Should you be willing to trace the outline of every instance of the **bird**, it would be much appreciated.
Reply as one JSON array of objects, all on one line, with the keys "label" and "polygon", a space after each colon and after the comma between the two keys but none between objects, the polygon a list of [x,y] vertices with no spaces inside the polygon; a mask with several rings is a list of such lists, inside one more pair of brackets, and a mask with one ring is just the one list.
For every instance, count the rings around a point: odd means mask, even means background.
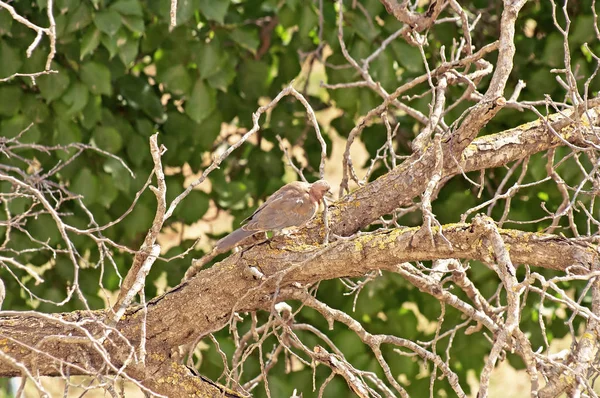
[{"label": "bird", "polygon": [[242,221],[244,225],[218,241],[213,251],[220,253],[227,251],[233,248],[246,238],[260,232],[273,231],[280,231],[285,228],[294,227],[301,227],[313,218],[323,197],[330,189],[329,183],[322,179],[311,184],[304,182],[297,181],[286,184],[274,193],[249,217]]}]

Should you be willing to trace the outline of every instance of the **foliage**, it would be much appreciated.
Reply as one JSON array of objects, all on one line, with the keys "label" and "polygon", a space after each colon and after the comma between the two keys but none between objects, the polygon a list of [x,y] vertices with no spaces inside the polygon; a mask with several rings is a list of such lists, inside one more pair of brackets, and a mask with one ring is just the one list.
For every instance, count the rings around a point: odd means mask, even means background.
[{"label": "foliage", "polygon": [[[293,80],[315,111],[339,113],[322,131],[330,150],[333,136],[346,137],[362,115],[381,103],[381,98],[365,87],[326,91],[318,87],[319,79],[331,84],[352,82],[360,77],[354,69],[335,67],[345,63],[337,37],[337,2],[323,1],[322,6],[309,0],[179,1],[176,29],[169,30],[169,1],[128,0],[54,1],[58,51],[51,68],[59,72],[31,79],[21,76],[0,84],[0,137],[48,146],[85,143],[122,158],[135,174],[134,179],[116,159],[96,151],[84,151],[68,163],[77,150],[47,152],[23,149],[16,158],[1,157],[3,166],[23,167],[25,159],[32,164],[30,173],[43,173],[61,165],[51,181],[80,196],[100,226],[125,214],[153,167],[147,139],[156,131],[167,150],[162,162],[170,171],[167,180],[169,202],[183,190],[185,170],[197,173],[208,167],[212,153],[222,151],[230,141],[252,127],[252,113]],[[293,159],[307,164],[304,172],[309,181],[318,178],[321,147],[300,102],[287,96],[261,122],[260,135],[237,150],[209,175],[210,191],[194,191],[178,208],[169,225],[190,225],[203,218],[211,205],[234,216],[233,226],[250,214],[259,202],[292,178],[276,136],[282,137],[307,156]],[[426,342],[434,337],[435,328],[425,327],[421,318],[435,324],[441,307],[438,302],[396,276],[385,275],[366,286],[353,309],[343,284],[336,280],[322,283],[317,297],[332,307],[346,311],[373,333],[386,333]],[[528,83],[520,98],[529,101],[560,97],[563,91],[550,69],[563,67],[563,39],[554,25],[550,2],[529,2],[517,20],[515,65],[506,92],[510,93],[520,79]],[[381,46],[383,40],[402,26],[377,0],[364,0],[356,7],[345,1],[344,41],[355,60],[364,59]],[[43,70],[50,47],[46,37],[29,58],[25,54],[36,33],[11,18],[7,11],[0,8],[0,79],[17,72],[30,73]],[[120,278],[130,267],[133,257],[125,251],[112,253],[116,266],[97,267],[102,255],[93,241],[73,238],[79,253],[86,253],[87,265],[81,270],[80,285],[91,308],[104,308],[98,286],[117,292]],[[432,207],[441,224],[456,222],[467,209],[492,198],[508,170],[500,168],[488,174],[482,194],[465,179],[455,178],[442,189]],[[400,39],[371,63],[371,75],[388,92],[426,72],[419,50]],[[589,76],[597,64],[582,44],[588,43],[595,54],[600,53],[600,44],[595,37],[590,0],[568,4],[572,24],[569,39],[572,67],[582,76]],[[38,287],[25,278],[25,284],[40,297],[61,302],[73,278],[73,265],[49,251],[19,253],[19,262],[45,268],[43,276],[47,283]],[[102,232],[106,237],[132,249],[139,247],[154,217],[156,199],[146,190],[124,221]],[[296,320],[318,326],[341,348],[350,364],[382,375],[382,370],[353,333],[340,326],[328,331],[324,319],[313,310],[303,309]],[[541,203],[554,212],[563,200],[556,184],[521,190],[519,198],[510,204],[510,220],[532,220],[545,216]],[[490,345],[483,334],[468,336],[457,333],[450,362],[463,382],[470,371],[480,372]],[[67,311],[84,308],[79,300],[71,300],[59,307],[27,296],[17,282],[27,274],[17,269],[13,278],[4,268],[0,273],[8,292],[3,308],[16,310]],[[23,220],[22,230],[14,232],[2,250],[20,250],[32,243],[28,234],[51,245],[61,240],[59,232],[50,217],[30,215]],[[472,35],[476,49],[498,38],[500,3],[474,0],[460,4],[473,15],[482,14]],[[281,361],[269,376],[272,396],[289,396],[295,387],[305,385],[304,396],[311,396],[311,369],[307,367],[285,376],[286,364]],[[187,257],[156,263],[146,282],[146,297],[157,295],[156,280],[166,273],[170,287],[178,283],[193,258],[204,254],[195,248]],[[429,44],[424,55],[429,65],[439,64],[441,49],[450,49],[461,32],[456,24],[446,23],[433,26],[426,34]],[[533,113],[506,109],[491,121],[479,135],[501,131],[538,118]],[[410,155],[410,141],[423,126],[409,115],[398,113],[397,155]],[[379,122],[368,125],[359,138],[372,159],[387,140],[385,125]],[[13,2],[16,12],[41,26],[46,26],[46,0]],[[492,295],[499,281],[494,272],[479,264],[472,264],[470,275],[484,294]],[[395,371],[413,381],[420,370],[416,363],[387,349],[383,354]],[[213,345],[202,353],[200,372],[215,381],[222,373],[222,360]],[[568,314],[553,313],[545,322],[550,336],[561,339],[568,331],[564,323]],[[72,225],[89,228],[88,216],[74,200],[63,209]],[[414,97],[408,104],[428,115],[431,96],[420,86],[406,94]],[[545,176],[546,159],[541,155],[533,156],[523,183]],[[532,299],[523,315],[522,328],[537,326],[539,313]],[[347,384],[337,377],[327,388],[327,396],[350,395]],[[564,164],[564,181],[574,186],[580,176],[568,171],[578,166],[573,157]],[[24,211],[32,204],[22,197],[4,203],[12,213]],[[227,329],[216,334],[222,349],[229,355],[234,351]],[[459,119],[469,104],[464,102],[445,115],[447,124]],[[404,387],[414,397],[429,386],[427,378]],[[163,255],[166,259],[183,252],[195,242],[187,240]],[[414,211],[399,220],[406,225],[421,225],[421,215]],[[257,356],[247,360],[247,374],[261,373]],[[534,232],[548,226],[552,219],[518,227]],[[454,103],[464,92],[453,86],[447,93],[447,103]],[[317,386],[328,376],[329,370],[317,368]],[[445,381],[436,384],[439,394],[452,394]],[[369,179],[373,180],[388,171],[381,163]],[[592,94],[600,90],[600,78],[588,85]],[[491,216],[500,219],[504,206],[495,206]],[[446,320],[461,316],[456,310],[447,309]],[[14,187],[3,181],[0,192],[14,192]],[[585,286],[571,282],[563,287],[575,291]],[[532,335],[534,348],[543,344],[540,336]],[[586,215],[578,214],[576,221],[583,228]],[[0,227],[0,240],[6,236],[6,227]],[[557,160],[568,152],[560,147]],[[479,172],[467,175],[477,181]],[[507,187],[519,178],[516,172]],[[316,60],[324,55],[324,66]],[[577,82],[583,90],[585,78]],[[32,128],[19,135],[32,122]]]}]

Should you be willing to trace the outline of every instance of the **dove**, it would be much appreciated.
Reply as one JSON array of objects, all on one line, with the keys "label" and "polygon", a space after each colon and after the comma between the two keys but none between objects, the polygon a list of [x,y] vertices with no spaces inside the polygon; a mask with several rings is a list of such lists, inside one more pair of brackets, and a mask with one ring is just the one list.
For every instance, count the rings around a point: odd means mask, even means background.
[{"label": "dove", "polygon": [[285,228],[294,227],[301,227],[313,218],[323,197],[330,189],[329,183],[324,180],[319,180],[311,184],[297,181],[286,184],[273,194],[249,217],[243,221],[244,225],[217,242],[214,251],[221,253],[232,249],[245,239],[259,232],[274,231],[280,231]]}]

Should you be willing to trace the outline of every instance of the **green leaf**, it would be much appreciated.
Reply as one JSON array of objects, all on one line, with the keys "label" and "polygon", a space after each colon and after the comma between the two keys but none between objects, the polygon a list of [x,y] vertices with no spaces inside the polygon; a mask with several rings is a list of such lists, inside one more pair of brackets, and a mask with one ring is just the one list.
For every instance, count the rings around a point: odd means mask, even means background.
[{"label": "green leaf", "polygon": [[384,52],[378,56],[371,65],[372,65],[372,71],[373,79],[381,83],[383,87],[389,90],[393,91],[397,85],[398,79],[395,71],[393,66],[394,60],[388,52]]},{"label": "green leaf", "polygon": [[69,13],[69,20],[67,24],[65,29],[65,33],[69,33],[77,31],[82,29],[88,26],[92,21],[92,13],[89,6],[86,2],[81,2],[77,8],[73,12]]},{"label": "green leaf", "polygon": [[395,53],[395,57],[404,68],[408,71],[412,73],[421,73],[424,71],[424,67],[422,58],[418,48],[410,46],[410,45],[403,41],[396,40],[391,43],[392,48]]},{"label": "green leaf", "polygon": [[577,47],[584,43],[593,43],[595,39],[594,22],[594,17],[591,15],[578,15],[572,24],[573,29],[568,38],[569,42],[572,47]]},{"label": "green leaf", "polygon": [[543,192],[541,191],[537,193],[537,197],[542,201],[547,202],[550,198],[549,194],[547,192]]},{"label": "green leaf", "polygon": [[101,118],[102,100],[100,96],[92,96],[88,101],[80,117],[81,122],[83,127],[87,129],[92,129]]},{"label": "green leaf", "polygon": [[140,118],[135,121],[135,130],[143,136],[146,137],[150,137],[155,131],[153,124],[145,118]]},{"label": "green leaf", "polygon": [[199,150],[209,151],[211,150],[214,142],[218,136],[220,132],[223,119],[221,112],[217,109],[209,115],[201,124],[198,133],[194,134],[193,139]]},{"label": "green leaf", "polygon": [[200,9],[199,0],[179,0],[177,5],[176,20],[176,25],[179,26],[186,24],[194,15],[196,10]]},{"label": "green leaf", "polygon": [[284,167],[281,161],[281,152],[277,149],[266,152],[255,147],[248,157],[248,167],[252,172],[256,172],[264,178],[261,182],[273,181],[271,180],[283,176],[284,171]]},{"label": "green leaf", "polygon": [[281,83],[274,86],[278,87],[289,84],[289,82],[297,77],[301,69],[301,65],[298,58],[297,54],[289,55],[291,54],[287,54],[279,58],[279,62],[277,75],[276,80]]},{"label": "green leaf", "polygon": [[145,53],[154,53],[169,36],[168,30],[166,25],[160,24],[154,25],[148,25],[147,30],[142,38],[141,51]]},{"label": "green leaf", "polygon": [[68,145],[68,144],[81,142],[81,133],[74,123],[65,121],[60,119],[55,122],[54,130],[54,134],[53,141],[55,145]]},{"label": "green leaf", "polygon": [[97,203],[98,203],[108,209],[113,202],[114,202],[118,195],[118,191],[114,184],[113,179],[110,175],[106,174],[101,174],[99,180],[100,185],[101,189],[99,190],[97,198]]},{"label": "green leaf", "polygon": [[127,147],[126,149],[128,157],[135,166],[141,166],[145,161],[149,159],[150,155],[149,150],[139,150],[148,146],[147,141],[138,134],[132,134],[127,141]]},{"label": "green leaf", "polygon": [[87,206],[95,202],[99,189],[97,177],[87,168],[83,168],[77,174],[74,178],[69,188],[73,192],[83,196],[82,202]]},{"label": "green leaf", "polygon": [[535,95],[543,95],[548,93],[552,93],[557,85],[556,80],[551,72],[546,68],[536,68],[527,80],[527,84],[526,91]]},{"label": "green leaf", "polygon": [[29,218],[29,221],[27,223],[27,229],[31,234],[35,238],[48,244],[52,246],[56,245],[60,240],[61,236],[56,224],[53,218],[48,214],[42,214],[34,218]]},{"label": "green leaf", "polygon": [[558,67],[564,64],[564,46],[563,37],[559,33],[553,32],[547,38],[545,43],[544,52],[542,59],[546,64],[552,67]]},{"label": "green leaf", "polygon": [[296,14],[295,17],[298,24],[298,34],[300,38],[306,38],[309,36],[309,32],[316,27],[318,22],[318,18],[315,12],[310,5],[302,6],[299,11],[300,15]]},{"label": "green leaf", "polygon": [[293,10],[289,3],[283,5],[278,14],[278,18],[280,23],[283,28],[287,29],[297,25],[298,23],[297,15],[294,9]]},{"label": "green leaf", "polygon": [[210,201],[208,195],[204,192],[197,190],[193,190],[176,209],[175,214],[178,218],[182,220],[185,224],[190,225],[200,220],[207,211],[208,210]]},{"label": "green leaf", "polygon": [[202,79],[199,79],[194,86],[191,97],[185,104],[185,112],[190,118],[200,124],[216,107],[216,96],[214,90],[206,85]]},{"label": "green leaf", "polygon": [[586,61],[589,63],[591,63],[593,58],[593,56],[591,52],[588,47],[585,47],[585,45],[581,45],[580,48],[580,50],[584,56]]},{"label": "green leaf", "polygon": [[[321,158],[321,145],[317,138],[315,132],[309,133],[303,146],[307,156],[309,164],[314,168],[312,169],[318,170]],[[328,134],[324,133],[322,135],[327,147],[327,156],[330,157],[331,155],[332,141]]]},{"label": "green leaf", "polygon": [[111,77],[109,69],[104,65],[94,62],[89,62],[82,65],[80,72],[80,77],[84,84],[86,84],[89,89],[93,94],[100,95],[106,95],[110,96],[112,94]]},{"label": "green leaf", "polygon": [[122,147],[123,143],[120,133],[114,128],[101,126],[103,127],[98,127],[94,130],[93,137],[94,141],[99,148],[108,152],[113,153],[117,153]]},{"label": "green leaf", "polygon": [[6,9],[2,8],[0,8],[0,37],[6,35],[10,33],[13,21],[12,17]]},{"label": "green leaf", "polygon": [[378,29],[377,25],[370,22],[362,13],[357,10],[349,13],[345,13],[344,17],[345,21],[347,20],[350,25],[352,30],[365,41],[370,43],[377,39],[380,33],[380,29]]},{"label": "green leaf", "polygon": [[91,27],[93,28],[88,29],[84,35],[81,40],[80,57],[82,61],[85,56],[94,52],[100,43],[101,33],[96,27]]},{"label": "green leaf", "polygon": [[[24,115],[16,115],[9,119],[3,120],[0,124],[0,136],[8,138],[13,138],[20,134],[31,122],[27,120]],[[40,131],[36,126],[32,126],[28,131],[23,134],[19,140],[22,143],[32,143],[37,142],[40,138]]]},{"label": "green leaf", "polygon": [[229,35],[232,40],[233,40],[243,48],[249,50],[252,54],[256,54],[260,41],[257,30],[253,28],[241,27],[233,30]]},{"label": "green leaf", "polygon": [[175,64],[162,73],[157,73],[157,80],[165,85],[166,89],[176,95],[182,95],[186,94],[191,90],[192,82],[190,75],[184,65],[179,64]]},{"label": "green leaf", "polygon": [[143,18],[134,16],[129,16],[125,15],[123,16],[122,17],[122,21],[125,26],[132,32],[141,34],[145,32],[145,26]]},{"label": "green leaf", "polygon": [[143,14],[142,8],[138,0],[119,0],[111,4],[110,8],[118,12],[123,15],[133,16],[137,16],[141,17]]},{"label": "green leaf", "polygon": [[94,22],[100,31],[109,35],[114,35],[118,31],[121,26],[121,15],[117,12],[112,9],[107,10],[99,11],[94,14]]},{"label": "green leaf", "polygon": [[11,116],[17,113],[21,106],[21,98],[23,91],[19,86],[13,85],[0,85],[0,115],[5,116]]},{"label": "green leaf", "polygon": [[24,212],[28,207],[30,207],[32,203],[32,199],[31,199],[27,197],[16,197],[8,203],[9,211],[13,214],[20,214]]},{"label": "green leaf", "polygon": [[124,194],[129,195],[129,191],[131,186],[132,181],[132,177],[118,160],[111,158],[107,158],[103,165],[103,170],[108,173],[112,176],[114,186],[120,191],[126,193]]},{"label": "green leaf", "polygon": [[[180,131],[179,131],[174,134],[170,135],[166,135],[163,139],[163,144],[168,150],[163,157],[163,164],[170,166],[182,166],[189,158],[189,153],[185,153],[188,147],[180,147],[179,140],[181,136]],[[165,124],[165,131],[169,122],[169,119]],[[193,121],[189,121],[195,125],[197,125]]]},{"label": "green leaf", "polygon": [[21,57],[20,52],[10,46],[2,39],[0,42],[0,78],[8,77],[13,74],[18,72],[23,63]]},{"label": "green leaf", "polygon": [[223,49],[215,39],[210,43],[206,44],[202,44],[196,52],[198,55],[198,68],[201,78],[207,78],[217,74],[228,60],[227,52],[226,54]]},{"label": "green leaf", "polygon": [[117,81],[117,85],[121,94],[128,102],[131,107],[140,109],[156,122],[164,122],[166,117],[163,106],[153,87],[145,80],[131,75],[125,75]]},{"label": "green leaf", "polygon": [[241,64],[239,72],[239,82],[240,90],[246,97],[246,99],[258,99],[261,95],[265,95],[268,86],[269,72],[269,67],[265,62],[253,60],[251,60]]},{"label": "green leaf", "polygon": [[350,54],[354,59],[359,60],[367,58],[371,52],[371,46],[368,40],[364,39],[360,40],[356,39],[350,49]]},{"label": "green leaf", "polygon": [[37,79],[37,84],[40,90],[42,96],[49,103],[62,96],[69,86],[70,82],[69,74],[61,68],[56,67],[53,62],[53,69],[59,71],[57,73],[39,76]]},{"label": "green leaf", "polygon": [[126,39],[124,43],[119,48],[119,57],[123,63],[126,67],[130,65],[136,58],[138,53],[139,46],[138,45],[138,39],[134,39],[130,37]]},{"label": "green leaf", "polygon": [[[22,101],[22,112],[29,121],[38,124],[43,122],[48,119],[50,112],[47,104],[39,96],[30,94],[25,96]],[[17,97],[12,98],[19,98],[19,96],[15,96]]]},{"label": "green leaf", "polygon": [[367,11],[368,15],[378,15],[384,10],[384,6],[383,5],[380,1],[376,0],[367,0],[362,3]]},{"label": "green leaf", "polygon": [[234,80],[236,73],[234,65],[227,63],[220,71],[212,76],[208,80],[208,84],[212,87],[221,91],[226,92],[228,88]]},{"label": "green leaf", "polygon": [[57,100],[52,103],[51,106],[52,111],[56,119],[70,120],[71,116],[67,114],[69,108],[67,104],[63,101],[61,100]]},{"label": "green leaf", "polygon": [[213,0],[200,0],[200,10],[203,15],[209,20],[213,20],[223,25],[224,20],[230,1],[228,0],[215,1]]},{"label": "green leaf", "polygon": [[217,194],[217,204],[221,207],[237,210],[242,209],[246,207],[246,202],[245,200],[248,194],[248,187],[245,183],[238,181],[233,181],[218,188],[215,184],[214,188]]},{"label": "green leaf", "polygon": [[[185,132],[186,135],[194,137],[201,132],[200,125],[186,115],[176,111],[171,111],[167,113],[167,119],[162,128],[168,137],[175,137],[175,144],[179,144],[181,138],[185,137],[181,132]],[[171,147],[167,146],[169,150],[168,152],[173,152]]]},{"label": "green leaf", "polygon": [[118,39],[116,35],[110,36],[103,33],[101,36],[101,42],[105,48],[109,51],[109,59],[111,59],[116,55],[117,55],[119,48],[117,43]]},{"label": "green leaf", "polygon": [[167,204],[169,204],[178,196],[183,192],[184,178],[180,173],[179,175],[170,176],[170,177],[166,179],[166,189],[167,187],[166,198]]},{"label": "green leaf", "polygon": [[70,107],[67,113],[69,115],[73,115],[83,110],[87,104],[89,92],[86,86],[80,82],[74,82],[69,88],[62,98],[65,103],[70,106]]},{"label": "green leaf", "polygon": [[57,8],[63,12],[69,11],[73,11],[77,6],[80,2],[77,0],[57,0],[55,3]]},{"label": "green leaf", "polygon": [[57,14],[59,15],[55,15],[56,33],[57,38],[58,37],[62,37],[65,32],[66,26],[67,28],[68,18],[66,14]]},{"label": "green leaf", "polygon": [[153,213],[148,206],[141,202],[138,202],[130,214],[126,218],[125,228],[127,237],[131,239],[136,237],[137,234],[147,231],[151,224],[154,216]]}]

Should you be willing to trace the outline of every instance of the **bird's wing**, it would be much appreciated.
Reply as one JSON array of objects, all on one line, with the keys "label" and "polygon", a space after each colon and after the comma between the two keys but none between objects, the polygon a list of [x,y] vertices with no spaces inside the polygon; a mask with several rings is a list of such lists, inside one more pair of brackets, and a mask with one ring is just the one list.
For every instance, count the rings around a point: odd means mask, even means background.
[{"label": "bird's wing", "polygon": [[316,206],[310,199],[307,190],[287,189],[277,195],[274,195],[258,209],[248,222],[243,228],[246,230],[276,230],[301,225],[311,218],[316,210]]},{"label": "bird's wing", "polygon": [[273,194],[261,205],[255,210],[253,214],[248,217],[241,222],[242,224],[247,222],[251,220],[268,205],[271,203],[281,200],[284,195],[285,197],[286,192],[281,192],[281,188]]},{"label": "bird's wing", "polygon": [[248,217],[241,222],[242,224],[251,220],[265,208],[266,206],[284,199],[291,195],[301,195],[303,191],[308,193],[309,185],[305,183],[296,181],[285,185],[275,192],[260,206],[255,210],[253,214]]}]

